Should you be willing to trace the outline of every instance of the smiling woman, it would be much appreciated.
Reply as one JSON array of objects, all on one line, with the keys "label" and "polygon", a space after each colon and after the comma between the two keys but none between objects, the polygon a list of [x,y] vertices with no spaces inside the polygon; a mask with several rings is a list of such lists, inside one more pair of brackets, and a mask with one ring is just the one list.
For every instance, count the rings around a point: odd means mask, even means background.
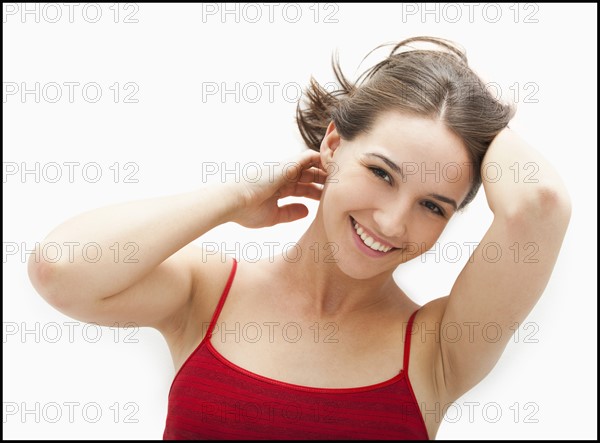
[{"label": "smiling woman", "polygon": [[[424,118],[392,111],[383,112],[375,121],[373,127],[351,140],[346,140],[337,133],[333,121],[329,126],[321,148],[324,164],[335,161],[338,171],[336,175],[337,182],[322,196],[324,225],[328,239],[343,247],[344,243],[335,234],[344,231],[337,227],[335,219],[346,212],[369,236],[364,242],[373,249],[378,249],[381,244],[395,248],[387,253],[386,263],[374,262],[370,265],[356,262],[357,267],[351,274],[358,276],[364,273],[378,274],[388,266],[395,268],[398,264],[409,260],[431,248],[458,207],[464,202],[473,186],[471,166],[464,143],[439,120]],[[344,257],[352,257],[351,251],[341,252],[339,266],[344,267]],[[454,175],[440,172],[448,169],[447,164],[457,167]]]},{"label": "smiling woman", "polygon": [[[513,333],[515,322],[523,322],[541,295],[552,273],[570,217],[570,199],[561,180],[550,164],[507,127],[515,109],[496,101],[469,67],[464,53],[448,40],[420,36],[396,44],[388,57],[351,84],[333,64],[341,89],[330,94],[311,79],[307,109],[297,108],[297,121],[308,150],[261,173],[259,180],[208,185],[184,194],[96,209],[62,223],[40,245],[69,241],[92,242],[109,250],[111,244],[133,242],[139,247],[136,263],[117,263],[105,254],[92,264],[84,260],[28,262],[32,284],[49,303],[73,318],[108,326],[130,322],[159,329],[168,344],[177,373],[169,393],[164,439],[434,439],[443,417],[425,413],[451,403],[480,382],[496,364]],[[419,307],[392,279],[396,267],[430,250],[453,216],[472,201],[482,183],[494,220],[449,293]],[[231,221],[248,228],[262,228],[306,218],[309,209],[301,203],[278,206],[279,199],[291,196],[319,200],[317,215],[295,246],[301,251],[324,246],[334,248],[333,258],[301,254],[292,260],[283,257],[252,262],[224,261],[191,243],[218,225]],[[487,244],[508,250],[516,243],[537,245],[536,263],[516,261],[507,253],[490,260],[484,252]],[[500,338],[493,341],[466,332],[449,337],[443,333],[450,326],[475,324],[498,324]],[[537,164],[535,182],[514,181],[511,174],[487,176],[489,166],[509,171],[514,162]],[[416,44],[434,44],[432,49],[414,49]]]}]

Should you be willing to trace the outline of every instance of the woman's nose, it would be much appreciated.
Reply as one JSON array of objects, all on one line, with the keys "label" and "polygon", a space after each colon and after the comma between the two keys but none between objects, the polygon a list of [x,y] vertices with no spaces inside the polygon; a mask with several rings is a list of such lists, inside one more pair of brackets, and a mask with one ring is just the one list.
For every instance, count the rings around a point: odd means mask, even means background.
[{"label": "woman's nose", "polygon": [[401,243],[406,240],[406,236],[408,229],[408,212],[407,208],[403,208],[400,203],[393,206],[380,209],[374,213],[374,219],[380,231],[380,234],[393,244],[397,246]]}]

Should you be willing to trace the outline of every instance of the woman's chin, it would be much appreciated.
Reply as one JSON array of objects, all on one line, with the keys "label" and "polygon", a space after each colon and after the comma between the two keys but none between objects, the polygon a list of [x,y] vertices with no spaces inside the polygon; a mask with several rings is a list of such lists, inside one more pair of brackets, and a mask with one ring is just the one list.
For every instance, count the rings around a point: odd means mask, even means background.
[{"label": "woman's chin", "polygon": [[368,263],[368,257],[362,257],[354,251],[346,251],[342,248],[340,248],[334,258],[335,263],[342,273],[353,279],[362,280],[367,280],[381,274],[382,270],[381,267],[375,266],[375,263]]}]

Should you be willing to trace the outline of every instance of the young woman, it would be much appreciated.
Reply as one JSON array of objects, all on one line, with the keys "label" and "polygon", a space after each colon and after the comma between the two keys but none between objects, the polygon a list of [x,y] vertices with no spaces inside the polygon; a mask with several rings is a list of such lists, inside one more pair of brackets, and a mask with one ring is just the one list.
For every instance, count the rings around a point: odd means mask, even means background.
[{"label": "young woman", "polygon": [[[47,236],[44,242],[93,241],[107,249],[115,242],[138,244],[137,263],[115,263],[107,253],[97,262],[29,262],[30,279],[38,292],[57,309],[76,319],[106,325],[130,322],[159,329],[168,343],[177,374],[171,388],[164,438],[331,439],[434,439],[442,418],[439,414],[423,414],[453,402],[483,379],[498,361],[513,332],[511,326],[524,320],[543,292],[557,258],[570,217],[570,199],[559,176],[543,157],[507,127],[515,110],[497,101],[468,65],[464,53],[449,41],[421,36],[397,43],[388,57],[351,84],[333,64],[341,89],[330,94],[311,79],[306,110],[298,108],[297,121],[309,151],[263,170],[259,181],[211,185],[185,194],[100,208],[66,221]],[[453,215],[472,201],[482,183],[494,220],[449,293],[419,307],[396,284],[391,275],[399,265],[431,249]],[[304,218],[309,212],[303,204],[278,205],[279,198],[297,196],[320,200],[316,217],[297,244],[295,258],[242,262],[224,260],[191,243],[221,223],[234,222],[249,228],[267,227]],[[535,176],[515,181],[514,163],[535,165]],[[515,259],[514,249],[531,247],[537,252],[532,260]],[[495,324],[494,338],[472,333],[474,327]],[[418,42],[435,44],[431,49],[413,49]],[[316,246],[329,254],[307,253]]]}]

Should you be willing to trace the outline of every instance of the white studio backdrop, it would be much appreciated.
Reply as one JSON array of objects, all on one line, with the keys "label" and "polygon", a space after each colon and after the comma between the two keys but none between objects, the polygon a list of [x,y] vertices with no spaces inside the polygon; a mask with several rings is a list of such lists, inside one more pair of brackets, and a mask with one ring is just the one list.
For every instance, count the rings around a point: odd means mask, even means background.
[{"label": "white studio backdrop", "polygon": [[[597,317],[596,246],[597,214],[596,5],[536,4],[256,4],[33,4],[3,3],[3,433],[7,439],[161,439],[165,423],[168,392],[174,373],[169,351],[161,335],[153,329],[98,328],[66,317],[47,304],[31,286],[25,269],[29,251],[60,223],[81,212],[109,204],[189,191],[205,183],[222,179],[205,165],[243,169],[250,162],[278,161],[304,149],[294,118],[297,98],[312,74],[322,84],[334,81],[330,57],[337,48],[344,73],[352,80],[389,53],[390,47],[376,51],[359,66],[363,57],[378,45],[418,35],[430,35],[451,39],[466,48],[471,66],[505,98],[517,102],[518,110],[511,126],[558,169],[569,189],[573,205],[572,220],[553,274],[539,303],[520,327],[494,370],[486,379],[450,407],[436,437],[443,439],[595,439],[597,407]],[[267,242],[277,242],[274,255],[299,238],[315,215],[317,202],[300,200],[308,205],[311,214],[301,221],[252,231],[229,222],[214,229],[194,243],[211,242],[247,261],[268,256]],[[469,255],[443,249],[400,266],[393,276],[419,305],[448,293]],[[450,222],[439,244],[478,242],[492,220],[482,189],[469,208]]]}]

